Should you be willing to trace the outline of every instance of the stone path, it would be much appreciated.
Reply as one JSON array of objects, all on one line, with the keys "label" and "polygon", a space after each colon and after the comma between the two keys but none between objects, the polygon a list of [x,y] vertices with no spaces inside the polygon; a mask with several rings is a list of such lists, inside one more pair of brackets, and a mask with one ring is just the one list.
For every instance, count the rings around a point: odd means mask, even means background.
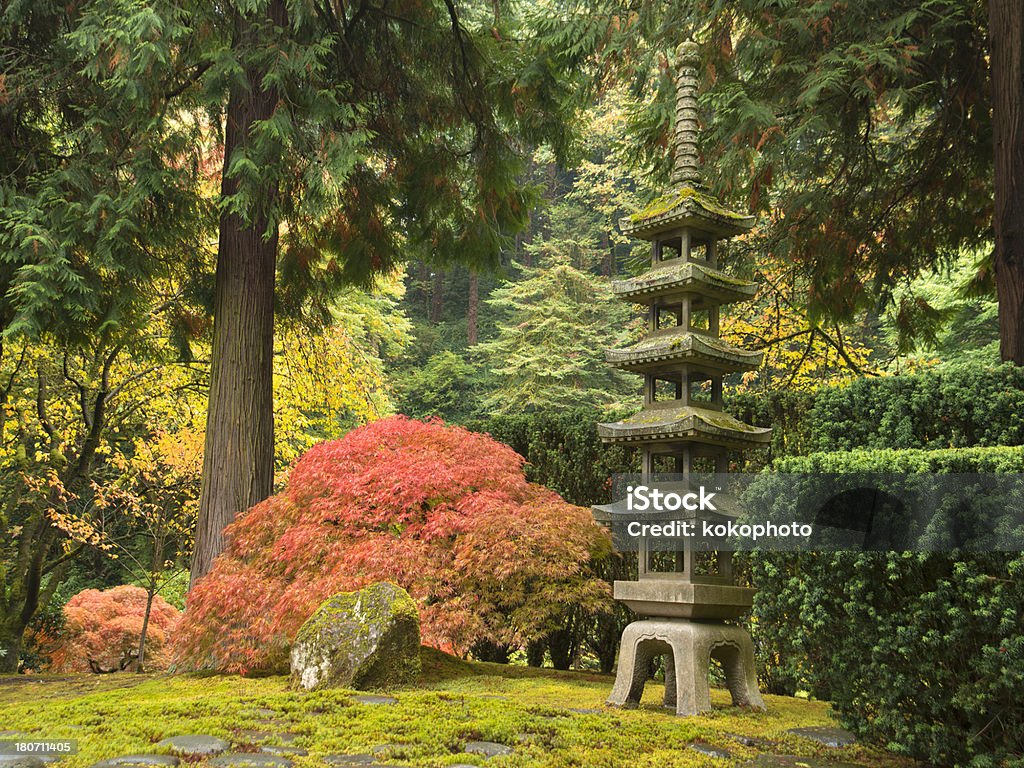
[{"label": "stone path", "polygon": [[[308,756],[307,749],[286,744],[298,738],[298,734],[268,729],[238,729],[232,738],[236,746],[248,751],[230,752],[231,743],[221,738],[204,734],[189,734],[170,737],[158,742],[157,747],[174,754],[137,754],[115,757],[95,763],[91,768],[177,768],[180,764],[179,757],[191,762],[204,759],[209,768],[294,768],[293,757]],[[373,747],[368,753],[334,754],[322,758],[321,763],[329,768],[403,768],[386,762],[395,759],[405,761],[419,746],[412,743],[385,743]],[[816,758],[765,753],[746,763],[751,768],[864,768],[853,764]],[[842,729],[826,726],[792,728],[786,733],[837,749],[857,742],[854,735]],[[503,743],[477,740],[465,743],[461,752],[487,759],[516,754],[513,747]],[[46,768],[56,757],[32,755],[0,755],[0,768]],[[711,758],[725,760],[733,757],[728,749],[701,740],[686,745],[689,750]],[[777,743],[761,738],[726,732],[723,737],[742,745],[760,750],[779,748]],[[350,697],[354,703],[373,706],[388,706],[399,703],[395,696],[360,694]],[[542,718],[600,714],[607,714],[607,710],[591,708],[569,708],[561,711],[531,713]],[[281,713],[269,708],[262,707],[255,710],[262,722],[274,725],[287,723],[277,720]],[[542,742],[545,735],[528,730],[518,735],[515,743],[525,745]],[[0,731],[0,739],[25,735],[16,731]],[[447,768],[478,768],[470,763],[453,763]],[[481,698],[506,699],[503,695],[482,696]],[[267,740],[282,742],[275,744],[262,744]],[[446,758],[458,757],[447,753]]]},{"label": "stone path", "polygon": [[856,738],[854,734],[839,728],[823,726],[806,727],[789,729],[787,733],[806,738],[829,747],[842,747],[856,743]]},{"label": "stone path", "polygon": [[207,765],[219,768],[292,768],[293,762],[287,758],[263,753],[229,753],[210,759]]},{"label": "stone path", "polygon": [[4,755],[0,757],[0,767],[5,768],[44,768],[47,764],[45,760],[37,756],[29,755]]},{"label": "stone path", "polygon": [[513,749],[506,745],[498,743],[485,741],[470,741],[463,747],[464,753],[471,754],[481,755],[485,757],[492,757],[513,754]]},{"label": "stone path", "polygon": [[394,705],[398,703],[397,699],[391,696],[375,695],[358,695],[352,696],[352,700],[358,703],[368,705]]},{"label": "stone path", "polygon": [[726,750],[706,743],[697,742],[688,745],[689,749],[699,753],[713,758],[728,759],[732,755]]},{"label": "stone path", "polygon": [[36,753],[32,754],[18,754],[0,755],[0,768],[32,768],[21,761],[29,760],[32,764],[46,765],[57,762],[63,755],[43,753]]},{"label": "stone path", "polygon": [[168,749],[175,754],[184,757],[193,757],[215,755],[227,751],[231,745],[226,741],[217,737],[206,735],[182,735],[168,738],[157,743],[156,747]]},{"label": "stone path", "polygon": [[94,764],[92,768],[164,768],[176,766],[180,763],[178,758],[172,755],[150,754],[136,754],[111,758]]}]

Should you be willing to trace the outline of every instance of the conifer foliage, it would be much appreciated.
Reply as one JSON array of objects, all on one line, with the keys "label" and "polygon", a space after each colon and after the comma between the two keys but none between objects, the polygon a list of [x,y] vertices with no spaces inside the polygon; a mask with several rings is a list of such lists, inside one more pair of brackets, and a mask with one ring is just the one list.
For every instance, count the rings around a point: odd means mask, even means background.
[{"label": "conifer foliage", "polygon": [[604,349],[625,343],[630,317],[626,306],[614,300],[608,283],[571,263],[558,243],[544,243],[537,249],[546,258],[540,267],[518,267],[524,276],[519,282],[510,282],[494,291],[487,304],[501,313],[495,338],[478,346],[477,356],[497,379],[497,385],[483,404],[488,413],[504,415],[544,409],[562,411],[583,405],[612,406],[638,392],[639,384],[634,377],[619,373],[605,363]]},{"label": "conifer foliage", "polygon": [[289,644],[302,623],[325,598],[385,579],[406,588],[420,606],[424,643],[463,653],[479,641],[520,646],[547,633],[570,606],[599,611],[609,603],[607,585],[590,572],[590,562],[610,547],[606,534],[592,522],[588,510],[565,503],[557,494],[524,479],[522,457],[489,437],[434,421],[423,423],[399,416],[380,420],[313,448],[296,464],[285,491],[250,509],[227,529],[228,546],[208,574],[194,585],[179,634],[179,655],[186,664],[235,671],[280,669],[286,663]]}]

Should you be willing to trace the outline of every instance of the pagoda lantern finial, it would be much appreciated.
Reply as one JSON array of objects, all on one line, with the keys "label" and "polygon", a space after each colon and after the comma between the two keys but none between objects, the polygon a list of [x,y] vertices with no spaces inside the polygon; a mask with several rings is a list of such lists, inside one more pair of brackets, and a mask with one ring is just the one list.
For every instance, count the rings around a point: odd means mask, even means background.
[{"label": "pagoda lantern finial", "polygon": [[674,163],[671,181],[673,189],[699,186],[701,179],[698,152],[699,129],[697,96],[699,56],[697,44],[690,39],[677,47],[675,56],[676,78],[676,101],[673,148],[674,154]]}]

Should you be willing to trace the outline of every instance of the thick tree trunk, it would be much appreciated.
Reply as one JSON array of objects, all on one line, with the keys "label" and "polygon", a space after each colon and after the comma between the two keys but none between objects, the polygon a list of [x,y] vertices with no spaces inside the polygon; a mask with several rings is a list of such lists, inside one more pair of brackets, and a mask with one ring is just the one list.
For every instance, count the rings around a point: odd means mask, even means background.
[{"label": "thick tree trunk", "polygon": [[551,632],[548,637],[548,649],[552,662],[552,666],[558,670],[566,670],[570,669],[575,651],[575,645],[572,629],[559,629]]},{"label": "thick tree trunk", "polygon": [[468,303],[467,314],[467,346],[471,347],[477,344],[478,340],[478,313],[479,295],[478,276],[475,270],[470,270],[469,277]]},{"label": "thick tree trunk", "polygon": [[994,225],[995,241],[994,267],[999,309],[1001,355],[1003,360],[1024,366],[1024,8],[1019,0],[989,0],[990,65],[992,74],[995,201]]},{"label": "thick tree trunk", "polygon": [[[211,363],[211,377],[199,515],[191,573],[192,583],[209,571],[214,558],[223,550],[223,529],[240,512],[268,497],[273,487],[273,411],[272,392],[274,283],[278,240],[276,225],[267,237],[269,215],[277,194],[276,186],[268,183],[261,191],[247,221],[231,213],[221,217],[214,303],[214,330]],[[263,72],[246,68],[247,87],[234,86],[230,92],[226,120],[224,166],[227,170],[235,151],[247,147],[253,123],[271,118],[279,100],[276,90],[262,88]],[[256,34],[251,23],[237,15],[234,48],[241,51],[253,43]],[[267,13],[276,26],[286,26],[284,0],[271,0]],[[236,191],[238,182],[224,174],[221,194],[230,195]]]}]

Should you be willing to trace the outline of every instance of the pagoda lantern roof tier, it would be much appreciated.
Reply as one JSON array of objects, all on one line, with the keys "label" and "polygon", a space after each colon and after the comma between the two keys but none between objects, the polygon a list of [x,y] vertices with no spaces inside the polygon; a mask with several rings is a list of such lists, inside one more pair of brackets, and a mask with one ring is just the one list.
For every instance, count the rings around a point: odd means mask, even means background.
[{"label": "pagoda lantern roof tier", "polygon": [[613,586],[614,598],[624,603],[640,616],[693,619],[735,619],[747,612],[753,603],[754,589],[726,583],[721,584],[692,582],[679,579],[676,573],[652,574],[640,581],[615,581]]},{"label": "pagoda lantern roof tier", "polygon": [[654,332],[628,348],[606,350],[605,357],[608,363],[622,370],[643,373],[667,373],[678,369],[678,364],[684,363],[704,372],[717,374],[753,370],[760,366],[764,352],[751,351],[736,347],[717,337],[676,326]]},{"label": "pagoda lantern roof tier", "polygon": [[679,401],[653,402],[636,414],[618,422],[598,424],[598,433],[603,442],[622,444],[679,443],[696,442],[737,449],[755,448],[767,445],[770,441],[771,429],[748,425],[721,411],[689,405],[681,405]]},{"label": "pagoda lantern roof tier", "polygon": [[758,286],[755,282],[738,279],[708,265],[680,258],[674,258],[660,263],[646,273],[630,279],[613,281],[612,288],[617,298],[643,304],[647,304],[670,297],[692,294],[719,305],[752,299],[756,294]]},{"label": "pagoda lantern roof tier", "polygon": [[753,228],[754,217],[728,210],[713,197],[692,186],[683,186],[655,199],[639,212],[620,220],[620,228],[625,235],[647,240],[656,240],[660,235],[679,229],[688,229],[695,235],[711,239],[722,239],[744,233]]},{"label": "pagoda lantern roof tier", "polygon": [[[713,500],[717,511],[703,511],[671,510],[638,512],[629,510],[627,500],[623,499],[607,504],[591,506],[592,515],[595,521],[604,525],[613,525],[621,522],[640,521],[646,523],[697,519],[725,523],[738,520],[743,514],[739,499],[729,493],[717,491]],[[665,493],[673,492],[684,493],[695,490],[691,487],[683,487],[683,483],[658,482],[658,489]]]}]

